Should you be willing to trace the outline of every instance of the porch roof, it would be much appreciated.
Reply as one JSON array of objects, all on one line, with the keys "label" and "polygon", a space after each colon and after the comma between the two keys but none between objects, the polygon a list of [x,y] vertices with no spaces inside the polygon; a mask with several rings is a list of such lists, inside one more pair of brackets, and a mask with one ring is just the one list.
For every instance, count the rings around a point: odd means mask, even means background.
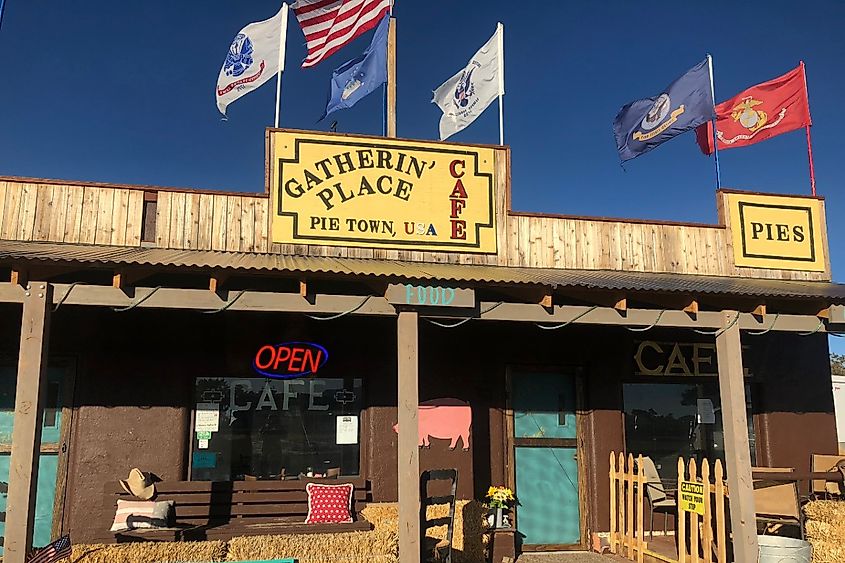
[{"label": "porch roof", "polygon": [[389,260],[224,252],[133,247],[121,247],[9,241],[0,241],[0,263],[8,264],[21,260],[48,263],[75,263],[100,267],[133,266],[213,270],[248,273],[315,273],[345,276],[361,276],[403,280],[430,280],[497,285],[535,285],[567,288],[617,291],[723,295],[763,298],[796,299],[819,299],[835,304],[845,303],[845,285],[826,282],[727,277],[629,271],[546,269],[536,268],[412,262]]}]

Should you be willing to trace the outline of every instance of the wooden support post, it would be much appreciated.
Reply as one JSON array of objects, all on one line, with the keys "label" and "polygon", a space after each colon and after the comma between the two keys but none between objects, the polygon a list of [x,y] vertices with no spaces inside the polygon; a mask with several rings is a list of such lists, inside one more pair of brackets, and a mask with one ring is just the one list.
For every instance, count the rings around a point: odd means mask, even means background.
[{"label": "wooden support post", "polygon": [[48,346],[50,313],[52,306],[52,288],[47,282],[32,282],[26,290],[23,306],[11,454],[5,528],[4,563],[24,563],[32,547],[34,525],[37,481],[44,400],[46,360]]},{"label": "wooden support post", "polygon": [[389,21],[387,55],[387,98],[386,121],[386,131],[387,137],[396,137],[396,19],[391,17]]},{"label": "wooden support post", "polygon": [[419,563],[421,555],[420,546],[420,510],[418,426],[419,393],[418,388],[418,313],[414,311],[401,311],[398,316],[398,489],[399,511],[399,552],[402,563]]},{"label": "wooden support post", "polygon": [[728,483],[730,494],[730,514],[734,553],[735,563],[755,563],[758,558],[758,547],[747,419],[746,408],[746,396],[739,324],[733,322],[738,312],[732,311],[722,311],[724,331],[716,338],[719,380]]}]

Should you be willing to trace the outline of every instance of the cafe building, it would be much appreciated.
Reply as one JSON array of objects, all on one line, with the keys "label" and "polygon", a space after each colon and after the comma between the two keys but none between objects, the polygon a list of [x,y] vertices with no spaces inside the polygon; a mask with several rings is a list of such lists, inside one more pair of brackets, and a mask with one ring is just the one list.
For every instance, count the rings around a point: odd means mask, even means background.
[{"label": "cafe building", "polygon": [[739,522],[755,512],[746,494],[752,465],[809,469],[810,454],[838,452],[826,334],[844,328],[845,286],[832,283],[823,198],[718,190],[714,225],[568,216],[511,210],[510,148],[269,129],[266,134],[266,188],[263,193],[239,193],[5,177],[0,180],[0,477],[8,486],[0,498],[6,558],[17,563],[27,548],[69,532],[75,543],[113,542],[114,486],[135,466],[167,482],[236,482],[277,479],[346,478],[366,483],[366,503],[399,502],[399,549],[403,563],[419,557],[419,472],[428,469],[457,469],[457,498],[482,500],[490,485],[511,486],[519,501],[513,518],[523,550],[584,548],[609,525],[608,459],[611,451],[649,455],[663,478],[672,478],[678,457],[725,460],[735,541],[749,531]]}]

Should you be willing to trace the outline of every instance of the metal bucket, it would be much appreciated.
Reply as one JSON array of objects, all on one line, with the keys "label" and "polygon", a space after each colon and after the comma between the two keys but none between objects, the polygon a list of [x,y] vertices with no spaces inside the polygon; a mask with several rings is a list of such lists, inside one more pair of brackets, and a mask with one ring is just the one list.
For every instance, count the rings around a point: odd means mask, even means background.
[{"label": "metal bucket", "polygon": [[758,535],[759,553],[758,563],[811,563],[812,548],[810,543],[803,540],[786,537],[763,535]]}]

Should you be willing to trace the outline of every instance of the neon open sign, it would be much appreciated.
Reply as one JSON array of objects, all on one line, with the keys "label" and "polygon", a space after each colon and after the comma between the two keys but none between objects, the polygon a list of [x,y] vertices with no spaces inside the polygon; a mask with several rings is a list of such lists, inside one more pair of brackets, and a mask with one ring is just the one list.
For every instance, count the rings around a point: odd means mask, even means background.
[{"label": "neon open sign", "polygon": [[288,379],[306,376],[317,372],[328,361],[328,352],[324,347],[314,343],[304,342],[288,342],[274,345],[265,345],[258,349],[253,361],[253,369],[258,373],[274,379]]}]

